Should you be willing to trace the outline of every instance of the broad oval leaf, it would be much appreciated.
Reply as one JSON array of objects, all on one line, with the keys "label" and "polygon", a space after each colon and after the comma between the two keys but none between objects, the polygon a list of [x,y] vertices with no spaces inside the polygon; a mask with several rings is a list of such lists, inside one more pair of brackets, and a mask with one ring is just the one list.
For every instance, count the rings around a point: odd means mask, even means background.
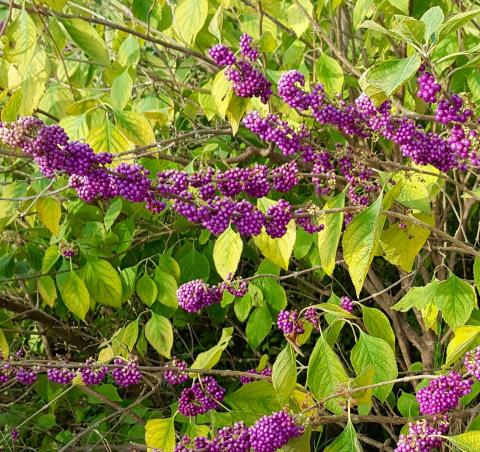
[{"label": "broad oval leaf", "polygon": [[216,269],[219,275],[225,280],[227,280],[227,275],[234,275],[237,269],[241,256],[243,248],[243,242],[239,233],[234,231],[230,226],[216,239],[213,251],[213,257]]},{"label": "broad oval leaf", "polygon": [[64,302],[67,308],[80,319],[85,320],[85,317],[90,305],[90,296],[84,281],[73,271],[63,275],[57,275],[57,283]]},{"label": "broad oval leaf", "polygon": [[479,448],[480,440],[480,431],[470,431],[454,436],[446,436],[446,439],[457,447],[463,452],[478,452]]},{"label": "broad oval leaf", "polygon": [[324,52],[322,52],[316,63],[316,71],[319,82],[323,84],[327,93],[331,96],[341,93],[344,79],[343,71],[339,63],[333,58],[329,56]]},{"label": "broad oval leaf", "polygon": [[121,111],[115,110],[115,116],[117,120],[117,124],[122,133],[130,140],[134,143],[140,146],[151,144],[155,142],[155,134],[147,118],[141,114],[131,111]]},{"label": "broad oval leaf", "polygon": [[158,292],[157,286],[152,278],[145,272],[136,283],[136,291],[142,302],[148,306],[150,306],[156,301]]},{"label": "broad oval leaf", "polygon": [[170,359],[171,350],[173,345],[173,329],[170,321],[166,318],[158,314],[152,312],[152,316],[145,326],[145,336],[147,340],[161,356]]},{"label": "broad oval leaf", "polygon": [[480,344],[480,326],[474,325],[463,325],[465,326],[460,326],[454,329],[454,336],[447,346],[447,353],[445,365],[448,366],[450,365],[463,356],[466,352]]},{"label": "broad oval leaf", "polygon": [[236,391],[225,397],[225,402],[234,410],[248,413],[252,412],[259,416],[266,414],[269,414],[280,409],[280,405],[277,400],[273,385],[269,382],[262,380],[252,382],[241,387]]},{"label": "broad oval leaf", "polygon": [[341,434],[329,445],[325,448],[325,452],[362,452],[362,448],[354,427],[350,420],[347,425]]},{"label": "broad oval leaf", "polygon": [[40,294],[42,298],[48,306],[53,307],[55,303],[57,297],[57,293],[55,283],[53,278],[49,275],[45,275],[40,277],[38,281],[38,289]]},{"label": "broad oval leaf", "polygon": [[101,259],[93,258],[89,258],[83,270],[83,276],[91,298],[95,300],[97,303],[117,308],[121,306],[123,296],[122,283],[118,273],[108,261]]},{"label": "broad oval leaf", "polygon": [[177,31],[182,38],[190,45],[195,41],[196,36],[203,26],[207,18],[208,12],[208,0],[181,0],[175,10],[175,18]]},{"label": "broad oval leaf", "polygon": [[295,353],[291,345],[287,344],[285,348],[278,355],[273,365],[272,374],[272,378],[273,384],[277,398],[280,404],[283,405],[287,403],[296,385],[297,376],[296,365],[296,360]]},{"label": "broad oval leaf", "polygon": [[58,235],[60,231],[61,205],[55,198],[51,197],[44,197],[39,199],[36,204],[38,216],[40,220],[44,225],[54,235]]},{"label": "broad oval leaf", "polygon": [[382,339],[389,344],[395,354],[395,335],[393,330],[387,317],[383,312],[378,309],[368,307],[364,305],[361,305],[363,316],[363,320],[367,330],[369,334],[375,337]]},{"label": "broad oval leaf", "polygon": [[148,420],[145,426],[145,442],[148,447],[153,448],[167,452],[173,452],[175,448],[176,440],[175,438],[174,417],[163,419],[152,419]]}]

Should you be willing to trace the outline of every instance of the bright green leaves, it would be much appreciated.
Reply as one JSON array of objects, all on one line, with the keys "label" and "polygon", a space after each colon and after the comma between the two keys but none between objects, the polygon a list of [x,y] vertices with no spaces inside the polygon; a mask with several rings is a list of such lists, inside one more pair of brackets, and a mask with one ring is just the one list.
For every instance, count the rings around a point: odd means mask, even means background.
[{"label": "bright green leaves", "polygon": [[439,6],[435,6],[426,11],[422,16],[420,20],[425,23],[425,29],[424,38],[426,43],[433,38],[432,36],[440,27],[444,20],[444,14],[442,10]]},{"label": "bright green leaves", "polygon": [[362,448],[360,442],[357,437],[355,429],[352,423],[349,421],[347,425],[341,434],[329,445],[325,448],[325,452],[362,452]]},{"label": "bright green leaves", "polygon": [[480,258],[476,256],[474,260],[473,271],[475,285],[478,291],[480,292]]},{"label": "bright green leaves", "polygon": [[473,309],[476,305],[476,295],[472,286],[467,282],[459,278],[451,273],[447,280],[440,282],[435,292],[435,302],[439,310],[442,310],[442,315],[447,324],[452,328],[465,324],[469,317]]},{"label": "bright green leaves", "polygon": [[38,217],[45,227],[47,227],[53,235],[58,235],[60,231],[61,205],[54,197],[50,197],[39,198],[36,204]]},{"label": "bright green leaves", "polygon": [[[341,234],[344,215],[342,211],[337,213],[329,214],[325,215],[322,221],[324,225],[324,230],[318,233],[318,248],[322,267],[326,274],[331,276],[335,267],[336,258],[336,254]],[[344,207],[345,199],[345,193],[343,191],[336,196],[328,201],[323,207],[325,210]]]},{"label": "bright green leaves", "polygon": [[272,373],[272,378],[273,384],[279,403],[282,405],[286,404],[296,385],[297,375],[295,353],[291,345],[287,344],[285,348],[278,355],[273,366]]},{"label": "bright green leaves", "polygon": [[439,34],[439,39],[443,39],[445,37],[449,34],[457,30],[475,17],[480,14],[480,7],[472,10],[456,14],[444,22],[438,30]]},{"label": "bright green leaves", "polygon": [[35,51],[37,36],[37,32],[35,23],[31,16],[27,13],[25,9],[22,9],[19,15],[8,30],[7,36],[9,37],[7,45],[5,49],[5,55],[8,60],[14,63],[20,63],[28,59],[30,54]]},{"label": "bright green leaves", "polygon": [[278,403],[274,389],[271,383],[262,380],[252,382],[241,387],[236,391],[225,397],[225,402],[234,410],[245,413],[253,413],[257,416],[259,416],[277,411],[281,408],[279,403]]},{"label": "bright green leaves", "polygon": [[[323,399],[333,395],[342,391],[348,382],[348,376],[339,358],[328,344],[324,336],[321,336],[318,340],[310,357],[308,366],[307,377],[307,385],[317,399]],[[343,412],[342,398],[340,396],[332,398],[325,402],[325,406],[334,413],[341,415]]]},{"label": "bright green leaves", "polygon": [[254,310],[250,316],[247,323],[246,329],[246,333],[249,345],[254,349],[258,347],[268,334],[270,332],[272,324],[272,319],[268,309],[264,307],[259,307]]},{"label": "bright green leaves", "polygon": [[199,354],[192,365],[192,369],[210,369],[214,367],[219,361],[223,351],[228,347],[231,338],[233,333],[233,328],[229,327],[222,330],[222,335],[218,343],[213,347],[206,351]]},{"label": "bright green leaves", "polygon": [[480,443],[480,431],[469,431],[455,436],[446,436],[445,438],[455,446],[462,452],[478,452],[478,447]]},{"label": "bright green leaves", "polygon": [[359,0],[355,2],[355,6],[353,10],[353,25],[356,30],[367,16],[373,5],[373,0]]},{"label": "bright green leaves", "polygon": [[118,76],[114,80],[111,87],[110,93],[110,97],[111,103],[114,108],[118,110],[123,110],[131,98],[133,86],[133,81],[127,70],[125,70]]},{"label": "bright green leaves", "polygon": [[[398,372],[395,355],[390,345],[382,339],[368,335],[362,332],[353,349],[352,349],[350,358],[354,369],[357,374],[364,372],[368,367],[372,367],[375,371],[373,378],[373,383],[379,383],[397,378]],[[393,387],[393,383],[375,388],[373,394],[382,401],[385,401]]]},{"label": "bright green leaves", "polygon": [[68,309],[80,319],[85,320],[85,317],[90,305],[90,296],[86,286],[82,279],[73,271],[66,274],[61,274],[57,276],[57,282],[63,301]]},{"label": "bright green leaves", "polygon": [[125,150],[129,148],[129,142],[125,137],[118,127],[113,124],[106,117],[101,125],[91,130],[87,139],[88,144],[97,152],[106,152],[117,153]]},{"label": "bright green leaves", "polygon": [[55,303],[57,297],[57,293],[55,283],[53,278],[49,275],[45,275],[40,277],[38,281],[38,290],[42,298],[48,306],[53,307]]},{"label": "bright green leaves", "polygon": [[162,304],[170,308],[177,309],[178,305],[178,300],[176,294],[178,287],[177,283],[174,277],[170,274],[163,271],[160,266],[156,268],[154,275],[154,281],[156,284],[158,292],[157,295],[157,300]]},{"label": "bright green leaves", "polygon": [[350,275],[355,288],[357,295],[359,295],[376,251],[379,241],[385,218],[381,213],[382,203],[382,196],[380,196],[372,205],[362,212],[356,215],[346,229],[343,238],[343,248],[344,258],[349,270]]},{"label": "bright green leaves", "polygon": [[118,273],[108,261],[95,258],[89,258],[83,270],[83,277],[91,297],[97,303],[118,308],[121,306],[123,293],[121,280]]},{"label": "bright green leaves", "polygon": [[[298,37],[302,36],[304,32],[308,29],[310,23],[309,20],[308,15],[312,15],[313,10],[313,6],[310,0],[299,0],[300,6],[295,1],[290,5],[286,12],[286,16],[289,27],[293,30]],[[306,15],[305,10],[307,13]]]},{"label": "bright green leaves", "polygon": [[408,80],[415,75],[421,63],[420,57],[416,54],[408,58],[400,59],[392,59],[379,64],[369,69],[364,73],[359,81],[360,85],[364,91],[369,92],[369,86],[378,90],[388,97],[390,96]]},{"label": "bright green leaves", "polygon": [[215,242],[213,253],[213,257],[218,274],[226,281],[228,274],[234,275],[237,269],[243,249],[243,242],[239,233],[234,231],[230,226],[219,236]]},{"label": "bright green leaves", "polygon": [[163,419],[151,419],[147,421],[145,428],[145,443],[149,448],[153,448],[167,452],[173,452],[176,442],[175,436],[174,417]]},{"label": "bright green leaves", "polygon": [[198,33],[202,28],[207,18],[208,12],[208,0],[181,0],[175,10],[175,23],[177,32],[187,44],[192,45]]},{"label": "bright green leaves", "polygon": [[363,321],[368,333],[373,336],[382,339],[389,344],[393,352],[395,352],[395,335],[393,330],[387,317],[383,312],[378,309],[368,307],[364,305],[361,305],[363,316]]},{"label": "bright green leaves", "polygon": [[324,52],[322,52],[316,64],[316,73],[319,82],[323,84],[327,93],[331,96],[341,93],[344,79],[343,71],[339,63]]},{"label": "bright green leaves", "polygon": [[136,291],[142,302],[148,306],[150,306],[156,301],[158,292],[157,286],[151,277],[145,272],[136,283]]},{"label": "bright green leaves", "polygon": [[145,326],[145,336],[147,340],[161,356],[170,359],[170,355],[173,344],[173,340],[174,338],[172,325],[168,319],[152,312],[152,316]]},{"label": "bright green leaves", "polygon": [[400,301],[395,304],[392,308],[398,311],[405,312],[414,307],[418,309],[424,308],[426,306],[430,303],[434,301],[435,294],[438,286],[441,283],[437,280],[435,280],[430,283],[424,286],[418,287],[412,287]]},{"label": "bright green leaves", "polygon": [[105,41],[101,37],[95,28],[86,21],[78,19],[61,19],[62,23],[69,35],[72,41],[95,62],[97,62],[109,66],[110,62],[108,51]]}]

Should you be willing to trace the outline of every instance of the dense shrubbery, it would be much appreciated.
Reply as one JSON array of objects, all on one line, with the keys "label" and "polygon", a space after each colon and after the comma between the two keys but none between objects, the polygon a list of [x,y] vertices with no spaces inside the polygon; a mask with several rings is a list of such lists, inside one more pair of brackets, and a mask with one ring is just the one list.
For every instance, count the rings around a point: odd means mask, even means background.
[{"label": "dense shrubbery", "polygon": [[1,174],[0,336],[1,446],[7,450],[123,450],[239,452],[396,450],[426,452],[439,449],[480,450],[480,317],[476,290],[480,290],[478,219],[480,149],[478,104],[480,93],[478,34],[480,9],[467,3],[282,0],[215,0],[76,2],[49,0],[21,4],[0,0]]}]

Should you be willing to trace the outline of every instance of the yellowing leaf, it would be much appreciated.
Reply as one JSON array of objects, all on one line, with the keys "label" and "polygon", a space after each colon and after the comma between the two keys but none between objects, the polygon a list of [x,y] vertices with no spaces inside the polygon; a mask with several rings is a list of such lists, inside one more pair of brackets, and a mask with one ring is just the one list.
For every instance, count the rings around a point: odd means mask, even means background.
[{"label": "yellowing leaf", "polygon": [[227,80],[223,70],[218,72],[213,81],[211,89],[211,95],[213,98],[216,107],[219,114],[220,118],[224,119],[232,97],[233,93],[231,82]]},{"label": "yellowing leaf", "polygon": [[101,125],[90,131],[87,140],[88,144],[97,152],[107,152],[116,153],[127,150],[130,146],[128,141],[119,129],[115,126],[106,118]]},{"label": "yellowing leaf", "polygon": [[84,268],[83,276],[91,297],[93,299],[98,303],[117,308],[121,306],[123,291],[120,277],[118,273],[108,261],[95,258],[90,258]]},{"label": "yellowing leaf", "polygon": [[243,242],[239,233],[234,231],[229,227],[219,236],[215,242],[213,253],[213,259],[218,273],[225,281],[228,274],[234,275],[237,269],[241,256],[243,248]]},{"label": "yellowing leaf", "polygon": [[299,0],[300,6],[294,1],[287,10],[287,22],[289,26],[295,33],[299,37],[308,29],[310,22],[308,16],[312,14],[313,10],[313,6],[310,0]]},{"label": "yellowing leaf", "polygon": [[117,77],[114,80],[111,87],[110,94],[111,102],[114,108],[118,110],[123,110],[127,104],[131,97],[132,93],[133,85],[133,81],[128,72],[128,70],[125,70]]},{"label": "yellowing leaf", "polygon": [[[336,253],[341,234],[344,215],[342,211],[338,213],[330,214],[326,214],[320,222],[324,224],[324,230],[318,233],[318,248],[322,267],[327,275],[331,276],[335,267],[336,257]],[[331,199],[325,204],[324,209],[340,208],[344,207],[345,193],[342,192],[335,197]]]},{"label": "yellowing leaf", "polygon": [[222,335],[217,345],[204,352],[200,353],[195,360],[191,367],[194,369],[210,369],[214,367],[218,362],[220,358],[222,353],[227,347],[229,343],[233,333],[233,328],[229,327],[222,330]]},{"label": "yellowing leaf", "polygon": [[119,128],[128,139],[140,146],[155,143],[155,134],[148,120],[141,114],[131,111],[126,111],[122,112],[116,111],[115,114]]},{"label": "yellowing leaf", "polygon": [[476,325],[463,325],[465,326],[460,326],[454,329],[454,336],[447,346],[447,355],[445,365],[449,366],[471,349],[475,348],[480,342],[480,326]]},{"label": "yellowing leaf", "polygon": [[38,216],[40,220],[50,231],[53,235],[58,235],[60,230],[61,207],[60,203],[53,197],[45,197],[38,199],[36,204]]},{"label": "yellowing leaf", "polygon": [[477,431],[470,431],[454,436],[446,436],[447,440],[454,444],[460,451],[465,452],[478,452],[479,448],[480,440],[480,431],[476,430]]},{"label": "yellowing leaf", "polygon": [[115,355],[111,346],[101,349],[99,353],[97,361],[101,363],[107,363],[111,361],[114,357]]},{"label": "yellowing leaf", "polygon": [[175,440],[174,417],[163,419],[151,419],[147,421],[145,428],[145,442],[148,447],[157,449],[166,452],[173,452],[175,447]]},{"label": "yellowing leaf", "polygon": [[48,306],[53,307],[55,303],[57,297],[57,293],[54,280],[50,275],[45,275],[40,277],[38,281],[38,289],[42,299],[46,302]]},{"label": "yellowing leaf", "polygon": [[154,348],[158,353],[168,359],[170,359],[170,354],[173,344],[173,329],[170,321],[166,318],[158,314],[152,312],[152,316],[145,326],[145,336],[147,340]]},{"label": "yellowing leaf", "polygon": [[208,12],[208,0],[181,0],[176,8],[174,13],[176,29],[179,35],[190,45],[195,41],[196,36],[203,26],[207,18]]},{"label": "yellowing leaf", "polygon": [[2,354],[3,359],[7,358],[9,355],[9,346],[5,335],[3,331],[3,330],[0,329],[0,351]]}]

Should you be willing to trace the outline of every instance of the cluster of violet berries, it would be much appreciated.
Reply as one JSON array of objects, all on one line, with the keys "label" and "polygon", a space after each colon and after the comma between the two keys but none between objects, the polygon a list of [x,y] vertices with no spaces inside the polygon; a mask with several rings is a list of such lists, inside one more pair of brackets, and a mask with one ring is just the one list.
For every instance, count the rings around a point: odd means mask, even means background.
[{"label": "cluster of violet berries", "polygon": [[[272,369],[271,367],[267,367],[262,370],[263,371],[258,371],[255,369],[251,369],[247,371],[248,373],[257,375],[268,376],[272,376]],[[243,385],[251,383],[256,380],[256,379],[246,376],[241,376],[240,379],[240,383]]]},{"label": "cluster of violet berries", "polygon": [[163,376],[166,382],[172,385],[179,385],[185,383],[189,378],[189,374],[184,370],[187,369],[187,363],[184,361],[175,357],[167,364],[168,369],[163,371]]},{"label": "cluster of violet berries", "polygon": [[353,312],[354,305],[352,300],[348,297],[346,296],[342,296],[340,300],[340,306],[345,310],[351,313],[352,312]]},{"label": "cluster of violet berries", "polygon": [[480,346],[477,346],[476,348],[466,353],[464,361],[464,364],[466,368],[468,373],[480,380]]},{"label": "cluster of violet berries", "polygon": [[442,438],[438,437],[438,435],[445,435],[449,428],[449,423],[447,417],[439,417],[431,421],[424,419],[409,423],[409,429],[407,434],[401,434],[394,452],[430,452],[434,449],[440,448],[442,444]]},{"label": "cluster of violet berries", "polygon": [[293,310],[291,311],[285,310],[281,310],[278,315],[277,320],[277,326],[279,330],[283,332],[283,334],[288,335],[294,334],[296,335],[304,333],[304,326],[302,322],[299,318],[297,311]]},{"label": "cluster of violet berries", "polygon": [[205,376],[200,381],[195,383],[190,387],[183,389],[178,401],[178,409],[181,414],[185,416],[196,416],[207,412],[218,407],[218,403],[223,401],[225,393],[225,389],[219,385],[215,378],[209,376]]},{"label": "cluster of violet berries", "polygon": [[220,303],[224,292],[227,291],[237,297],[243,297],[248,291],[248,281],[239,281],[234,283],[230,280],[225,281],[216,286],[210,286],[200,279],[196,279],[183,284],[177,289],[177,297],[180,307],[186,311],[192,313],[197,313],[202,309],[214,304]]},{"label": "cluster of violet berries", "polygon": [[422,65],[419,70],[420,75],[417,78],[418,87],[417,96],[423,100],[428,103],[435,103],[437,100],[437,96],[441,90],[441,86],[438,82],[437,84],[434,77],[429,71],[425,71],[425,67]]},{"label": "cluster of violet berries", "polygon": [[227,451],[238,452],[248,452],[252,450],[255,452],[273,452],[279,450],[288,443],[290,439],[298,437],[302,435],[304,431],[303,426],[297,425],[291,415],[285,411],[279,411],[267,416],[263,416],[251,427],[246,426],[242,421],[238,422],[231,426],[225,427],[219,430],[216,436],[211,441],[204,437],[198,437],[192,440],[188,436],[184,436],[180,442],[176,447],[175,452],[186,452],[196,450],[203,450],[207,452],[223,452]]},{"label": "cluster of violet berries", "polygon": [[125,388],[140,383],[142,376],[141,372],[139,368],[138,357],[134,356],[127,360],[120,358],[115,358],[113,362],[114,364],[121,365],[121,367],[114,368],[111,373],[114,380],[117,385]]},{"label": "cluster of violet berries", "polygon": [[260,53],[258,49],[252,46],[253,38],[247,34],[243,34],[240,39],[240,54],[237,58],[234,53],[225,46],[220,44],[213,47],[209,50],[209,54],[216,64],[223,67],[227,66],[224,72],[228,80],[232,82],[232,86],[236,96],[249,98],[258,96],[263,103],[267,103],[272,94],[271,83],[258,68],[254,67],[254,63],[258,60]]}]

